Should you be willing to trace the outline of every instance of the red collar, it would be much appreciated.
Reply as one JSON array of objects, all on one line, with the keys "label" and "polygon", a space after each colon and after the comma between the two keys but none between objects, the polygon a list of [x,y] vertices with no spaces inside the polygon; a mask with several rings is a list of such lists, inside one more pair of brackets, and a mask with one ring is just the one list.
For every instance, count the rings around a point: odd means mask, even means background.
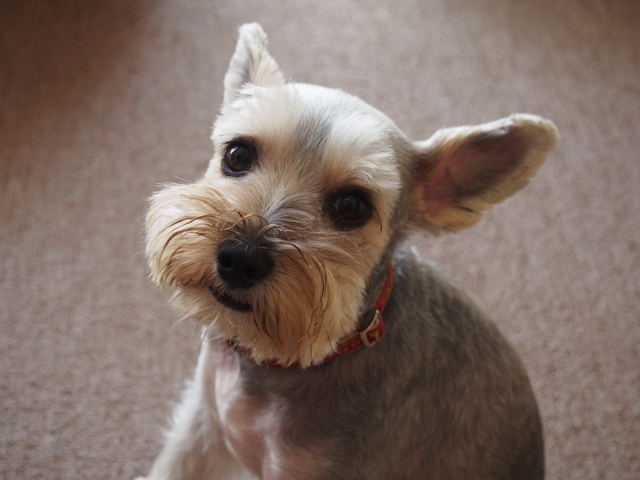
[{"label": "red collar", "polygon": [[[385,281],[373,309],[368,311],[363,317],[359,329],[349,336],[339,342],[334,352],[328,356],[318,365],[322,365],[338,359],[364,347],[372,347],[384,336],[386,328],[383,320],[382,313],[390,297],[393,288],[394,278],[394,262],[392,260],[386,275]],[[291,369],[301,369],[300,362],[295,362],[291,365],[285,366],[281,364],[276,360],[266,360],[260,363],[270,368]],[[248,355],[250,355],[251,351],[240,346],[229,340],[229,345],[238,352]]]}]

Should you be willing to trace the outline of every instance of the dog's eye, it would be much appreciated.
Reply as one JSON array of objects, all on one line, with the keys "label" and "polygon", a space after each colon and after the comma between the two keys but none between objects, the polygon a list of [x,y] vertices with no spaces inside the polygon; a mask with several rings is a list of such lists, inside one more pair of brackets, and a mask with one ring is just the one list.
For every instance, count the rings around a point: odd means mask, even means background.
[{"label": "dog's eye", "polygon": [[358,191],[350,191],[339,196],[332,204],[332,215],[337,225],[344,228],[353,228],[358,227],[364,224],[370,219],[372,212],[369,200],[365,193]]},{"label": "dog's eye", "polygon": [[255,159],[254,149],[243,143],[234,143],[229,145],[222,158],[222,169],[225,174],[232,176],[240,176],[251,170],[254,164],[254,157]]}]

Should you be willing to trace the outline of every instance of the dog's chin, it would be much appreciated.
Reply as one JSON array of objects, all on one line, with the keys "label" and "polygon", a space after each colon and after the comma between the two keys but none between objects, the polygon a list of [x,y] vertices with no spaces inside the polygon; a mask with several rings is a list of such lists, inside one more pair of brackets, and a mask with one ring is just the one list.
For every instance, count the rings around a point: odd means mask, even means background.
[{"label": "dog's chin", "polygon": [[226,307],[237,312],[244,313],[252,312],[253,308],[251,304],[241,302],[218,290],[212,287],[208,289],[217,302]]}]

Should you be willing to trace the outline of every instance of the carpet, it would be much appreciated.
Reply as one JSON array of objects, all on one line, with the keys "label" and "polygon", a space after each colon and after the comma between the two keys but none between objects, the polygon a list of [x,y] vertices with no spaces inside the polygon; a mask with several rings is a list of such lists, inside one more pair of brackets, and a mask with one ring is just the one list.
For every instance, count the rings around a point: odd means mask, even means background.
[{"label": "carpet", "polygon": [[540,406],[546,434],[547,479],[640,479],[640,214],[640,3],[626,0],[598,1],[419,0],[262,2],[257,0],[173,1],[114,0],[109,2],[8,0],[0,3],[0,419],[0,479],[130,478],[146,473],[159,449],[171,409],[196,362],[199,339],[195,325],[177,323],[166,294],[149,282],[143,252],[143,222],[148,196],[163,182],[197,180],[211,156],[210,129],[222,99],[222,81],[242,22],[260,21],[270,36],[270,50],[289,79],[341,88],[381,108],[413,139],[425,139],[440,127],[489,121],[516,112],[534,113],[554,120],[562,135],[561,142],[531,184],[518,195],[493,209],[477,227],[453,236],[415,237],[421,251],[463,281],[490,312],[526,362]]}]

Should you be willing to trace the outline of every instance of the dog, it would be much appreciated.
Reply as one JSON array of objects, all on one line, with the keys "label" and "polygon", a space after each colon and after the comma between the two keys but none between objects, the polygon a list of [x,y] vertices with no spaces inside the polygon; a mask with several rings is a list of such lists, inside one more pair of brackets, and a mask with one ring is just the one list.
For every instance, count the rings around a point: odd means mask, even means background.
[{"label": "dog", "polygon": [[481,125],[440,129],[426,141],[410,141],[388,117],[363,101],[340,90],[287,81],[267,49],[267,36],[256,23],[241,26],[237,46],[224,80],[224,101],[213,129],[214,156],[203,178],[192,184],[168,184],[152,195],[147,216],[146,253],[154,282],[175,291],[173,301],[183,316],[203,325],[201,352],[193,381],[188,384],[165,443],[147,479],[271,480],[540,479],[545,475],[542,427],[536,400],[523,364],[493,323],[465,290],[417,253],[407,240],[410,232],[453,233],[476,224],[493,205],[506,199],[528,183],[559,139],[554,123],[533,115],[519,114]]}]

